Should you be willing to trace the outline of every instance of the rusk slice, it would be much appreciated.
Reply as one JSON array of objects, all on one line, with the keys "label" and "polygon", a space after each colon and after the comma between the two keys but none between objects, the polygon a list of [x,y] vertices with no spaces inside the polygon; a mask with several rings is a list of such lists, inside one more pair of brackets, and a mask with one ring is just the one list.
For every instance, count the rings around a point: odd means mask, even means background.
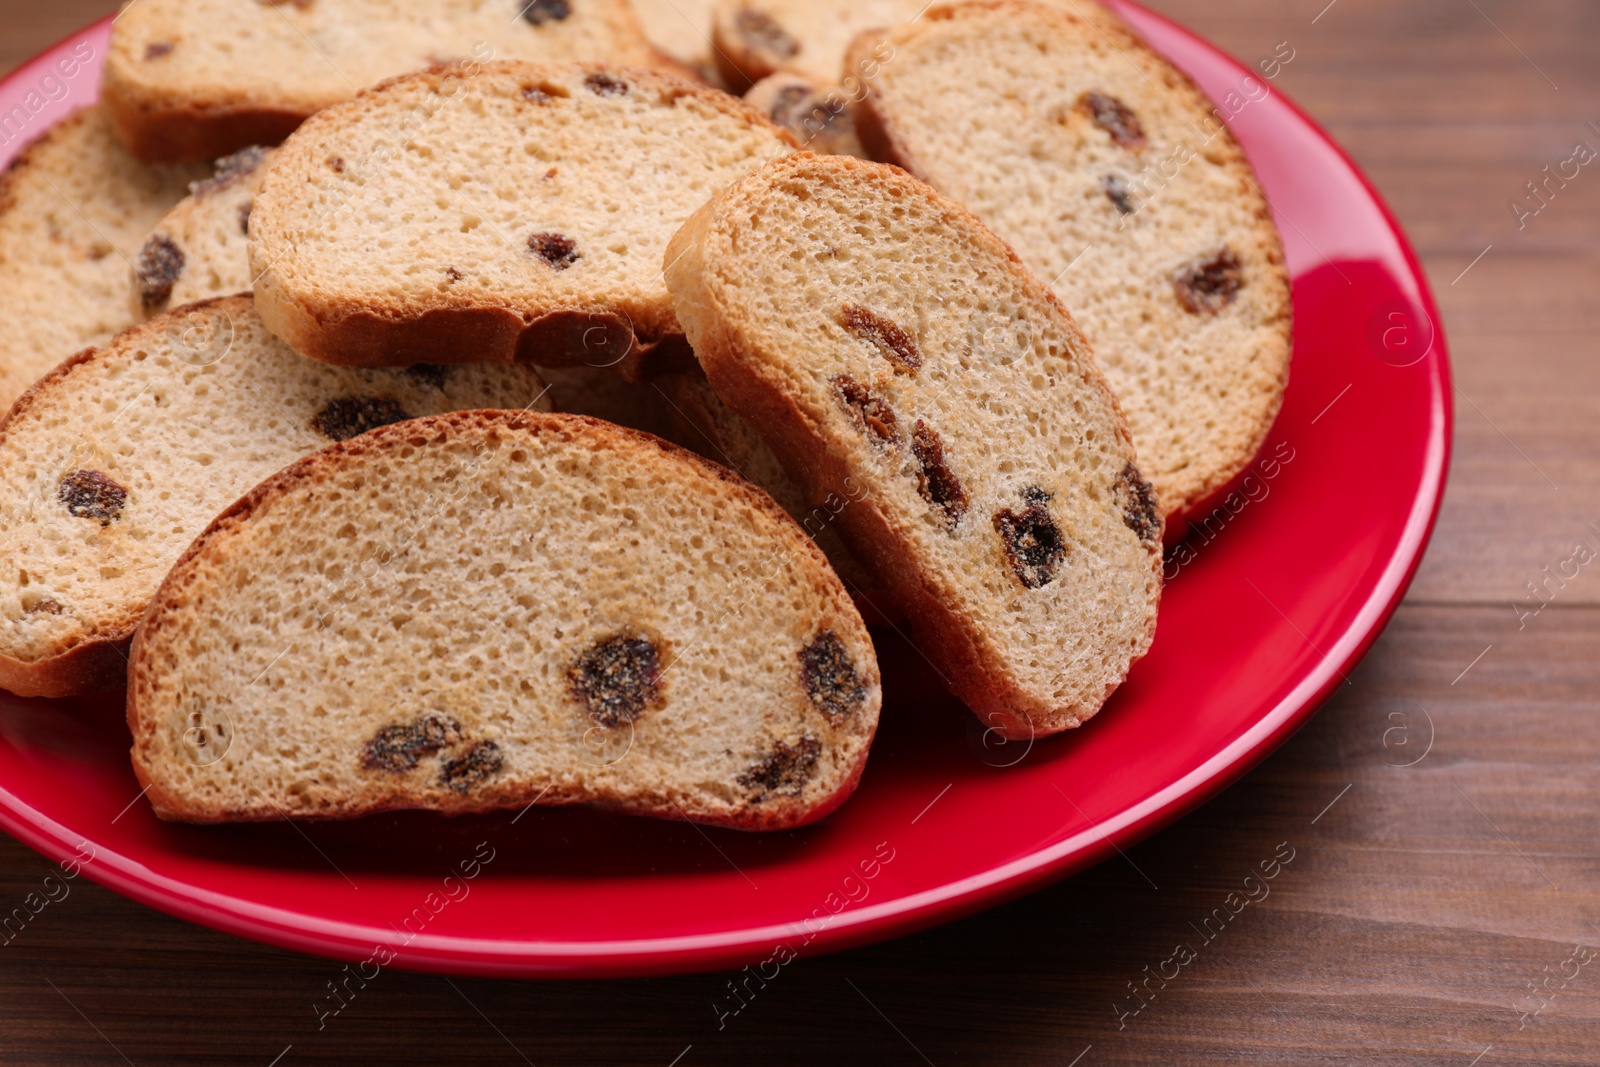
[{"label": "rusk slice", "polygon": [[724,185],[793,148],[793,138],[742,102],[716,90],[644,71],[599,66],[498,63],[451,87],[441,69],[398,78],[311,119],[277,152],[267,172],[250,221],[250,254],[259,311],[267,325],[305,355],[335,364],[536,360],[558,364],[614,365],[627,376],[638,376],[644,359],[690,358],[661,276],[662,255],[673,231]]},{"label": "rusk slice", "polygon": [[1181,515],[1212,496],[1249,465],[1276,417],[1287,380],[1292,338],[1290,291],[1279,235],[1247,160],[1210,101],[1185,77],[1112,20],[1081,17],[1059,6],[988,0],[934,9],[888,36],[863,35],[853,48],[857,59],[893,50],[856,115],[862,139],[874,157],[898,164],[970,207],[1051,286],[1081,324],[1124,408],[1145,470],[1167,515]]},{"label": "rusk slice", "polygon": [[189,184],[211,173],[208,166],[143,167],[116,141],[103,109],[94,107],[73,114],[49,130],[19,156],[0,183],[0,351],[0,413],[39,378],[84,346],[99,344],[135,321],[128,300],[128,274],[145,237],[165,212],[187,195]]},{"label": "rusk slice", "polygon": [[0,425],[0,559],[7,581],[0,585],[0,687],[19,695],[57,697],[121,687],[126,674],[125,648],[152,595],[173,562],[218,513],[267,476],[309,452],[399,419],[450,410],[541,405],[543,386],[532,370],[494,366],[376,371],[330,368],[301,358],[262,328],[246,295],[191,306],[125,331],[101,350],[89,350],[63,364],[24,395]]},{"label": "rusk slice", "polygon": [[380,430],[295,463],[224,514],[181,559],[155,599],[134,646],[128,707],[135,769],[160,817],[193,822],[351,817],[403,807],[461,813],[544,804],[581,804],[753,830],[785,829],[821,817],[849,796],[862,770],[880,709],[880,683],[872,644],[849,598],[812,543],[769,498],[719,467],[652,437],[576,416],[481,412],[434,417]]},{"label": "rusk slice", "polygon": [[141,160],[180,161],[219,157],[254,144],[277,144],[312,113],[340,102],[380,80],[431,65],[461,62],[467,78],[483,63],[495,59],[608,61],[688,73],[650,45],[627,0],[130,0],[114,25],[101,92],[123,140]]},{"label": "rusk slice", "polygon": [[247,233],[252,204],[271,150],[253,146],[218,161],[213,177],[193,186],[190,195],[170,210],[141,245],[132,274],[134,311],[142,319],[192,302],[250,291]]},{"label": "rusk slice", "polygon": [[669,250],[667,275],[680,318],[717,394],[759,431],[811,501],[835,495],[851,501],[837,517],[847,541],[908,615],[929,660],[986,724],[1015,739],[1075,728],[1094,714],[1152,642],[1160,584],[1162,524],[1148,485],[1140,475],[1122,416],[1080,333],[1054,296],[972,214],[897,169],[844,157],[803,154],[775,162],[723,193],[680,232]]}]

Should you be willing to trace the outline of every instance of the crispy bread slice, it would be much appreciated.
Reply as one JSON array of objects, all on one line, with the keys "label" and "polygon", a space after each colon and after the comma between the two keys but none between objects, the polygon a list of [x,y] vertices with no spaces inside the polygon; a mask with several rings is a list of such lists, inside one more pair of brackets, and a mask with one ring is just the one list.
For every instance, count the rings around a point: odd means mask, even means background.
[{"label": "crispy bread slice", "polygon": [[1066,7],[1007,0],[981,0],[930,10],[914,24],[859,38],[851,52],[858,60],[893,50],[857,114],[859,133],[872,156],[904,167],[977,213],[1057,293],[1083,327],[1127,415],[1145,472],[1169,518],[1183,515],[1228,485],[1258,453],[1282,403],[1292,347],[1292,304],[1280,238],[1247,159],[1212,104],[1189,80],[1112,19]]},{"label": "crispy bread slice", "polygon": [[154,601],[134,647],[128,705],[135,768],[160,817],[195,822],[349,817],[407,807],[461,813],[544,804],[594,804],[626,812],[758,830],[784,829],[817,819],[844,801],[858,781],[877,722],[881,688],[872,644],[846,593],[810,540],[770,498],[717,466],[650,436],[577,416],[481,412],[433,417],[383,429],[309,457],[270,479],[221,517],[177,564]]},{"label": "crispy bread slice", "polygon": [[794,146],[793,138],[739,100],[707,87],[644,71],[585,65],[496,63],[464,82],[441,70],[400,77],[315,116],[280,149],[269,166],[250,219],[250,254],[258,307],[267,325],[305,356],[344,365],[537,359],[555,364],[616,365],[624,375],[639,376],[644,358],[691,360],[661,277],[661,256],[673,231],[720,188]]},{"label": "crispy bread slice", "polygon": [[139,158],[149,161],[184,161],[220,157],[254,144],[277,144],[311,114],[345,100],[378,81],[427,66],[457,63],[464,77],[489,60],[589,60],[650,67],[688,76],[690,72],[651,47],[628,0],[199,0],[129,0],[114,25],[101,92],[122,139]]},{"label": "crispy bread slice", "polygon": [[717,394],[759,431],[809,499],[847,498],[837,520],[851,547],[906,612],[930,660],[982,720],[1011,738],[1028,738],[1075,727],[1095,714],[1153,640],[1161,578],[1162,520],[1137,466],[1123,418],[1080,333],[1054,296],[971,213],[897,169],[844,157],[801,154],[771,164],[725,191],[679,233],[668,252],[668,284],[696,352]]}]

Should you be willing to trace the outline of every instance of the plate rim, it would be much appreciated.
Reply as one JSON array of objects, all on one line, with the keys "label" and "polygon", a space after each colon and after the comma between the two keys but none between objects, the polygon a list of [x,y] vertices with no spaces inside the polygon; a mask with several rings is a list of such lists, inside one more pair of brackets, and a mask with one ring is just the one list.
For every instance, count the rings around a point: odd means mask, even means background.
[{"label": "plate rim", "polygon": [[[814,934],[796,955],[823,955],[920,931],[994,907],[1092,867],[1160,830],[1207,802],[1248,773],[1312,718],[1350,669],[1370,650],[1404,600],[1436,528],[1448,482],[1454,431],[1453,374],[1444,326],[1425,270],[1394,213],[1368,176],[1337,140],[1285,93],[1274,93],[1300,123],[1336,154],[1378,210],[1416,287],[1415,300],[1434,326],[1437,358],[1430,359],[1429,425],[1421,481],[1397,545],[1367,598],[1329,651],[1279,702],[1230,743],[1187,774],[1110,818],[1002,865],[886,902],[844,910]],[[413,938],[391,966],[408,971],[493,977],[590,978],[683,974],[738,966],[795,936],[795,922],[672,937],[573,942],[513,941],[422,933]],[[224,933],[308,954],[353,962],[366,958],[374,947],[366,928],[197,888],[119,853],[85,862],[81,873],[113,892],[172,916]],[[85,839],[23,802],[0,782],[0,829],[47,857],[69,857]],[[1132,0],[1108,0],[1111,7],[1128,11],[1222,60],[1245,75],[1254,72],[1192,30]],[[69,44],[105,30],[117,16],[108,16],[58,40],[0,79],[0,90],[8,88],[57,56]],[[54,116],[33,136],[18,140],[18,152],[75,109]]]}]

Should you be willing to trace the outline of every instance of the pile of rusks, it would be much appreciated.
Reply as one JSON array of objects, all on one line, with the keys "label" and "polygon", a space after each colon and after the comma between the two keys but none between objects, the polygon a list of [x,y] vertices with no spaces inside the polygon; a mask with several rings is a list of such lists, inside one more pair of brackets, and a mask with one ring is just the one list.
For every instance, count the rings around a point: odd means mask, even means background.
[{"label": "pile of rusks", "polygon": [[860,779],[881,710],[881,676],[865,620],[902,629],[988,731],[1025,740],[1074,728],[1093,716],[1152,644],[1165,533],[1229,485],[1258,452],[1281,404],[1292,344],[1289,289],[1279,237],[1250,167],[1210,101],[1109,12],[1085,0],[698,0],[136,0],[113,26],[99,103],[54,126],[15,161],[0,202],[0,616],[0,686],[20,696],[65,697],[126,687],[135,769],[158,816],[192,822],[350,817],[407,807],[456,813],[573,803],[755,830],[790,829],[844,803]]}]

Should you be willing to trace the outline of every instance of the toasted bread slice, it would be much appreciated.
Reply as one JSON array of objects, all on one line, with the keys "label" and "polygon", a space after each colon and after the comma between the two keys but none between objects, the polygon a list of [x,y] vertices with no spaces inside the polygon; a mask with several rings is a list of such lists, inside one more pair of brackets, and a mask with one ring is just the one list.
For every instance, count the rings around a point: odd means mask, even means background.
[{"label": "toasted bread slice", "polygon": [[135,321],[128,299],[128,277],[143,240],[164,213],[186,196],[190,183],[207,177],[209,166],[147,167],[140,164],[116,141],[104,110],[95,106],[73,114],[54,126],[20,155],[0,183],[0,315],[0,413],[38,379],[83,347],[101,343]]},{"label": "toasted bread slice", "polygon": [[818,86],[802,75],[779,71],[763,79],[744,94],[746,102],[764,113],[777,124],[790,130],[804,149],[821,154],[837,154],[865,157],[865,152],[856,134],[852,98],[843,89],[825,84]]},{"label": "toasted bread slice", "polygon": [[343,101],[380,80],[432,65],[456,64],[458,76],[469,79],[489,60],[591,60],[650,67],[688,76],[691,72],[653,49],[627,0],[243,0],[130,0],[114,25],[101,91],[123,141],[145,161],[185,161],[221,157],[253,144],[277,144],[311,114]]},{"label": "toasted bread slice", "polygon": [[185,307],[122,333],[102,349],[86,351],[62,365],[31,389],[0,424],[0,556],[8,580],[0,587],[0,687],[23,696],[61,697],[122,686],[126,676],[126,646],[152,595],[172,563],[217,514],[265,477],[307,453],[391,421],[443,411],[544,404],[542,383],[532,370],[494,366],[386,371],[337,369],[302,359],[262,328],[246,295]]},{"label": "toasted bread slice", "polygon": [[128,707],[135,769],[160,817],[195,822],[351,817],[403,807],[461,813],[544,804],[594,804],[626,812],[758,830],[786,829],[821,817],[848,797],[861,773],[878,718],[881,687],[872,643],[851,602],[816,547],[771,499],[720,467],[650,436],[577,416],[476,412],[414,420],[323,451],[272,477],[219,519],[177,564],[154,601],[133,650]]},{"label": "toasted bread slice", "polygon": [[760,432],[809,499],[846,498],[837,522],[853,550],[905,610],[924,650],[954,691],[991,727],[1014,739],[1074,728],[1095,714],[1153,640],[1161,578],[1162,521],[1137,466],[1123,418],[1078,329],[1053,295],[971,213],[897,169],[844,157],[803,154],[775,162],[721,194],[680,232],[669,248],[667,278],[682,322],[717,394]]},{"label": "toasted bread slice", "polygon": [[1280,239],[1248,161],[1210,102],[1189,80],[1114,21],[1018,0],[981,0],[932,10],[886,37],[864,34],[852,49],[857,61],[892,50],[858,113],[859,131],[871,155],[904,167],[971,208],[1055,291],[1083,327],[1127,415],[1144,469],[1167,515],[1180,517],[1227,485],[1258,453],[1282,403],[1292,347],[1292,304]]},{"label": "toasted bread slice", "polygon": [[[442,98],[447,73],[436,70],[398,78],[318,115],[294,134],[270,163],[250,223],[250,252],[258,309],[268,326],[304,355],[335,364],[539,360],[553,364],[611,365],[636,378],[646,358],[691,361],[661,276],[661,255],[677,226],[727,183],[794,147],[793,138],[740,101],[716,90],[644,71],[593,66],[496,63]],[[432,120],[412,124],[409,118],[437,105]]]},{"label": "toasted bread slice", "polygon": [[193,186],[190,194],[163,216],[141,246],[132,271],[134,312],[141,320],[174,307],[226,295],[248,292],[251,288],[248,257],[248,220],[270,150],[252,146],[218,161],[214,176]]}]

